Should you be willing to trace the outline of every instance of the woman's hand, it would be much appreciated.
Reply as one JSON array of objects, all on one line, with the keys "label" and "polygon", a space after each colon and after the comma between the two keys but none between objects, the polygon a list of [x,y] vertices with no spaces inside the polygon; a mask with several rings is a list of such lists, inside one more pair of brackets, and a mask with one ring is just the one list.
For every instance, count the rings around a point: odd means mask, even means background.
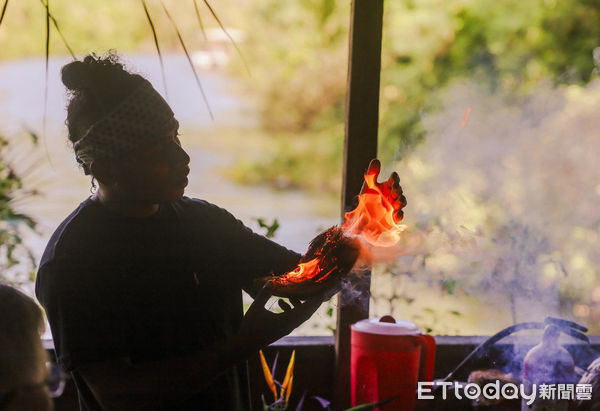
[{"label": "woman's hand", "polygon": [[280,297],[308,299],[314,296],[322,295],[327,300],[340,290],[343,279],[350,271],[358,259],[360,252],[360,244],[354,238],[345,236],[342,229],[337,225],[316,236],[311,242],[307,253],[303,256],[295,269],[283,275],[258,278],[254,283],[260,286],[269,284],[272,294]]},{"label": "woman's hand", "polygon": [[[403,219],[403,213],[402,208],[406,207],[407,201],[403,193],[402,187],[400,185],[400,179],[397,173],[394,171],[386,182],[380,183],[377,182],[381,167],[380,161],[377,159],[372,159],[365,174],[374,176],[374,183],[379,189],[395,210],[394,215],[395,224],[399,222]],[[363,184],[360,194],[366,193],[373,190],[368,187],[366,183]]]},{"label": "woman's hand", "polygon": [[279,339],[288,334],[304,322],[309,319],[322,303],[324,298],[321,294],[310,298],[303,302],[296,299],[290,300],[293,305],[293,307],[286,303],[282,307],[283,313],[274,313],[266,309],[265,305],[273,294],[268,284],[260,292],[244,316],[238,335],[240,339],[245,340],[257,349],[261,348]]}]

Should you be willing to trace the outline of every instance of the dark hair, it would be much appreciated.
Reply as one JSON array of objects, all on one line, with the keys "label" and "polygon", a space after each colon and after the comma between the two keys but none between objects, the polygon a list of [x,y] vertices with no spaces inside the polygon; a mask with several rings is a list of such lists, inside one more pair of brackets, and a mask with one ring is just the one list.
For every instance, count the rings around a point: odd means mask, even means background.
[{"label": "dark hair", "polygon": [[45,366],[46,357],[39,336],[43,332],[44,324],[41,310],[33,300],[21,292],[5,284],[0,284],[0,326],[0,394],[10,389],[14,386],[29,382],[33,376],[40,374],[40,368]]},{"label": "dark hair", "polygon": [[[80,61],[74,61],[64,66],[61,71],[62,82],[68,89],[70,96],[67,108],[67,115],[66,124],[68,128],[68,138],[74,145],[92,125],[112,110],[134,90],[141,83],[145,81],[142,76],[128,72],[119,61],[118,55],[111,50],[103,58],[92,53]],[[78,163],[82,166],[85,174],[90,174],[89,168],[78,159]]]}]

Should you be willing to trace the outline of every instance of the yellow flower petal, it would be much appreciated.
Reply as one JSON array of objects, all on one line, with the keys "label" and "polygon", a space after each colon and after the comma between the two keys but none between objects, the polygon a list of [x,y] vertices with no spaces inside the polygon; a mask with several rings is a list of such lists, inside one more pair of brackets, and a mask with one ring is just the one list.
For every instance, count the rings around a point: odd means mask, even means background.
[{"label": "yellow flower petal", "polygon": [[275,401],[277,401],[277,392],[276,387],[274,383],[273,378],[267,364],[263,353],[261,349],[259,352],[262,367],[266,382],[269,387],[273,393]]}]

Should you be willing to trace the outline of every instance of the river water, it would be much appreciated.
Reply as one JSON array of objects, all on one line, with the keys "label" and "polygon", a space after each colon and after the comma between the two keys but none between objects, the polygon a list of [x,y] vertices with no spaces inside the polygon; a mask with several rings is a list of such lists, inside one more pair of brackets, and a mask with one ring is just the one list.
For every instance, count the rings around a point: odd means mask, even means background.
[{"label": "river water", "polygon": [[[191,158],[190,184],[185,195],[206,199],[227,209],[259,233],[255,218],[278,219],[281,227],[276,234],[275,241],[302,253],[311,239],[320,229],[338,223],[337,204],[324,204],[321,196],[298,191],[278,191],[263,187],[239,186],[225,177],[223,171],[235,164],[237,157],[236,153],[215,149],[214,140],[210,145],[193,139],[194,132],[215,133],[214,139],[218,139],[218,129],[251,129],[258,126],[257,116],[233,78],[222,71],[199,71],[201,83],[214,115],[214,121],[210,116],[184,55],[165,55],[164,59],[169,101],[184,131],[183,143]],[[18,170],[32,169],[27,172],[26,182],[43,194],[22,202],[21,207],[37,219],[41,235],[29,235],[26,241],[39,257],[50,235],[59,223],[84,199],[89,195],[90,181],[77,167],[71,150],[66,143],[65,111],[66,101],[65,90],[60,81],[60,69],[69,59],[56,57],[49,60],[48,91],[45,134],[43,130],[44,104],[45,64],[43,57],[0,62],[0,134],[14,141],[9,154]],[[154,55],[124,55],[122,59],[126,66],[148,78],[161,93],[165,95],[158,58]],[[27,128],[40,134],[40,142],[35,148],[24,135]]]}]

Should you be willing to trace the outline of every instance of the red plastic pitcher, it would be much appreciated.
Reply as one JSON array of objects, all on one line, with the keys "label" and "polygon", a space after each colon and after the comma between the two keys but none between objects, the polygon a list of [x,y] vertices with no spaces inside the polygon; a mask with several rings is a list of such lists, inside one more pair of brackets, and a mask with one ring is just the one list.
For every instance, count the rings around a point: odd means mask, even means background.
[{"label": "red plastic pitcher", "polygon": [[351,380],[352,406],[385,400],[394,397],[398,397],[380,408],[381,411],[402,410],[412,411],[416,404],[417,381],[432,381],[434,368],[435,350],[435,341],[433,337],[422,333],[413,323],[405,321],[398,321],[390,316],[385,316],[380,319],[367,319],[358,322],[351,327]]}]

